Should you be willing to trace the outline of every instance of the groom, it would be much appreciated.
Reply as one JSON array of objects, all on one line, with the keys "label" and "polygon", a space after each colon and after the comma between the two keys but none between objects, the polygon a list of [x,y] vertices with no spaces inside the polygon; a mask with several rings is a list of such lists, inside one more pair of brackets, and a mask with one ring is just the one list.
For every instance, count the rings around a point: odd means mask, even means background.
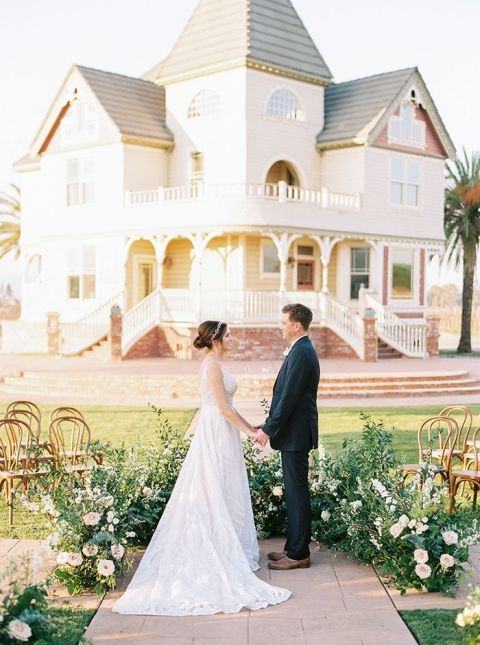
[{"label": "groom", "polygon": [[288,304],[282,308],[282,337],[290,344],[285,353],[286,357],[275,381],[270,411],[265,424],[257,426],[256,442],[263,446],[270,440],[271,447],[281,452],[285,497],[287,508],[287,538],[283,552],[273,552],[268,554],[269,568],[284,570],[310,567],[311,512],[308,476],[309,450],[318,446],[318,415],[316,399],[320,373],[318,358],[307,333],[313,316],[309,308],[301,304]]}]

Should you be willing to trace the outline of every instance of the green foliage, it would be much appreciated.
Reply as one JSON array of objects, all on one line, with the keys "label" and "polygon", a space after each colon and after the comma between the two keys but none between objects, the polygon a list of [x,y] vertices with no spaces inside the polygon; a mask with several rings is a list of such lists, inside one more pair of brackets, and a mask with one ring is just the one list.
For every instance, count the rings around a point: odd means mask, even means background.
[{"label": "green foliage", "polygon": [[458,610],[436,609],[430,610],[419,610],[401,611],[400,614],[402,618],[406,623],[420,645],[471,645],[472,641],[454,622]]}]

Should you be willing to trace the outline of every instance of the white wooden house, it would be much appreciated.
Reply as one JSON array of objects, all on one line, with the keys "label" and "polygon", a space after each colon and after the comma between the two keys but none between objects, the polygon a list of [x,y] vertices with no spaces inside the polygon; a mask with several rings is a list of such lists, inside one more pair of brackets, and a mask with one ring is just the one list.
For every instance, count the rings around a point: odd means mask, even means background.
[{"label": "white wooden house", "polygon": [[[187,336],[201,318],[226,319],[244,338],[277,325],[281,303],[289,299],[312,305],[316,322],[362,358],[362,319],[356,314],[366,305],[376,311],[378,336],[405,355],[425,356],[425,274],[429,257],[443,247],[444,161],[455,154],[453,145],[417,67],[337,84],[290,0],[201,0],[169,56],[139,79],[74,65],[68,73],[27,154],[14,165],[21,175],[23,291],[21,321],[3,325],[3,351],[44,351],[47,312],[58,312],[62,323],[64,353],[81,352],[107,332],[111,304],[119,304],[124,312],[122,344],[124,355],[167,353],[166,344],[144,343],[140,354],[134,352],[139,340],[156,329],[169,343],[173,335]],[[367,290],[359,301],[360,284]]]}]

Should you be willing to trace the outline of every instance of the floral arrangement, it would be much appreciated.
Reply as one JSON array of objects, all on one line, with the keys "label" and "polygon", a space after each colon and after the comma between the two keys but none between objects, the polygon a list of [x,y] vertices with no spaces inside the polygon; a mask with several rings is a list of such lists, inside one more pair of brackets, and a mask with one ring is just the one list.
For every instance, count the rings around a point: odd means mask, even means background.
[{"label": "floral arrangement", "polygon": [[0,643],[4,645],[17,644],[23,642],[30,642],[39,645],[48,644],[52,625],[48,616],[47,595],[47,587],[46,583],[36,584],[32,581],[33,575],[42,562],[42,558],[37,555],[27,554],[17,561],[10,564],[3,574],[1,591],[2,599],[0,603]]},{"label": "floral arrangement", "polygon": [[473,588],[468,596],[465,608],[460,612],[458,614],[455,621],[458,626],[465,629],[465,634],[471,644],[476,644],[480,643],[480,587],[478,587]]}]

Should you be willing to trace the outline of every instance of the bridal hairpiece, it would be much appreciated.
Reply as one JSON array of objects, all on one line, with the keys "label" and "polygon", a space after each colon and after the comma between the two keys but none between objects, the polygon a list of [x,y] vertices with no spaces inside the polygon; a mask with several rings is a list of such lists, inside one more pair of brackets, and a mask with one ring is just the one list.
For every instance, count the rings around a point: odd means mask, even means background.
[{"label": "bridal hairpiece", "polygon": [[219,321],[211,338],[213,341],[217,336],[223,323],[222,321]]}]

